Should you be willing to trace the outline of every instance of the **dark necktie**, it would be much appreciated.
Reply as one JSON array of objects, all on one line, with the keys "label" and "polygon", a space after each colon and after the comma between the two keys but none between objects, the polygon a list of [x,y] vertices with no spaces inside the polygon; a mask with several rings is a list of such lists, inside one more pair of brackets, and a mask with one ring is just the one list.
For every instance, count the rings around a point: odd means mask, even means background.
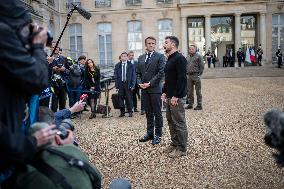
[{"label": "dark necktie", "polygon": [[126,81],[125,72],[125,63],[122,63],[122,80],[123,82]]},{"label": "dark necktie", "polygon": [[149,51],[147,54],[147,58],[145,62],[146,66],[149,62],[151,53]]}]

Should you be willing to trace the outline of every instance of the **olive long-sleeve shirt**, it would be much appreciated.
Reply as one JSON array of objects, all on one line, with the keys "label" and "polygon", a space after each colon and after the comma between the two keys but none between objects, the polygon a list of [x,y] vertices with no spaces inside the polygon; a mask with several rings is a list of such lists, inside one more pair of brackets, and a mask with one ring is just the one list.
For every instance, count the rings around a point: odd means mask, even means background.
[{"label": "olive long-sleeve shirt", "polygon": [[203,59],[202,57],[199,53],[195,53],[193,54],[188,56],[187,59],[187,65],[186,70],[187,74],[191,74],[198,73],[200,75],[204,74],[203,73],[204,67]]}]

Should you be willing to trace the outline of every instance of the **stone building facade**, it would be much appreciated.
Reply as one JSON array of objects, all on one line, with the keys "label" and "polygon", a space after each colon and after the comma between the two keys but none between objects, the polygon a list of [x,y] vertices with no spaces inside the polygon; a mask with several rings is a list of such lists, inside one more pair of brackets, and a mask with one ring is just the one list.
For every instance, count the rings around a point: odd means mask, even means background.
[{"label": "stone building facade", "polygon": [[102,67],[107,67],[111,66],[118,61],[118,57],[122,51],[134,50],[136,57],[144,52],[144,39],[148,36],[154,36],[157,40],[157,50],[162,52],[162,44],[163,40],[166,35],[174,35],[179,37],[181,43],[180,49],[183,54],[187,55],[189,44],[194,43],[198,45],[199,52],[203,54],[209,49],[215,52],[219,60],[222,61],[222,57],[228,49],[234,54],[239,48],[243,48],[244,52],[247,48],[256,47],[261,44],[264,51],[264,62],[271,63],[275,58],[275,52],[279,45],[284,49],[284,2],[280,0],[177,0],[41,0],[31,1],[25,0],[34,10],[38,11],[40,16],[35,16],[36,19],[47,24],[54,34],[56,40],[66,21],[67,15],[72,3],[76,4],[89,11],[92,15],[91,19],[87,20],[75,12],[71,18],[60,44],[64,51],[64,54],[76,58],[82,53],[93,59]]}]

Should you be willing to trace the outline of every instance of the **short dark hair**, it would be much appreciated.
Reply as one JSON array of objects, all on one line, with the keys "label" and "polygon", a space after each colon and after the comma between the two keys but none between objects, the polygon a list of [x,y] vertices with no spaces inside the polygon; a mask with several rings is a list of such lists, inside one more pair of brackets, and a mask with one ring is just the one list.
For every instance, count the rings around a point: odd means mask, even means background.
[{"label": "short dark hair", "polygon": [[54,112],[47,107],[41,106],[40,105],[38,112],[38,121],[40,122],[44,122],[48,124],[54,124],[55,122]]},{"label": "short dark hair", "polygon": [[128,53],[126,52],[122,52],[120,56],[124,54],[128,55]]},{"label": "short dark hair", "polygon": [[79,55],[78,61],[82,60],[86,60],[86,56],[85,55],[81,55],[80,57]]},{"label": "short dark hair", "polygon": [[156,39],[152,36],[150,36],[146,38],[145,41],[145,45],[148,39],[153,40],[156,42]]},{"label": "short dark hair", "polygon": [[132,51],[131,49],[128,53],[128,55],[131,53],[135,54],[134,53],[133,49]]},{"label": "short dark hair", "polygon": [[165,37],[165,40],[169,39],[171,42],[175,44],[175,45],[177,49],[179,45],[179,41],[177,37],[173,36],[169,36]]}]

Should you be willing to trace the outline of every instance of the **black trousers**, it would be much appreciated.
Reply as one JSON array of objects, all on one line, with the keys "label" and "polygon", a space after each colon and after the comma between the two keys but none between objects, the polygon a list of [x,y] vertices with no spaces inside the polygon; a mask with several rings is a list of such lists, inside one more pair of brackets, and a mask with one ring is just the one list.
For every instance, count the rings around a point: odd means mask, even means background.
[{"label": "black trousers", "polygon": [[55,87],[54,90],[54,94],[52,96],[52,103],[51,108],[53,112],[57,112],[58,106],[59,103],[59,110],[65,109],[66,107],[66,99],[67,95],[66,91],[66,87],[62,86],[64,87],[57,87],[59,88]]},{"label": "black trousers", "polygon": [[259,66],[261,66],[262,56],[258,56],[257,58],[257,62]]},{"label": "black trousers", "polygon": [[125,105],[126,103],[126,107],[128,112],[132,112],[133,106],[133,100],[132,91],[128,88],[128,84],[127,82],[123,82],[122,86],[121,87],[118,92],[118,93],[120,96],[120,98],[122,102],[122,108],[120,109],[123,114],[125,113]]},{"label": "black trousers", "polygon": [[134,109],[137,109],[137,97],[140,98],[139,89],[138,85],[135,85],[135,87],[133,91],[133,105]]},{"label": "black trousers", "polygon": [[241,67],[241,65],[242,61],[240,60],[238,60],[238,66]]},{"label": "black trousers", "polygon": [[[161,108],[161,94],[157,94],[149,93],[142,91],[142,97],[144,101],[144,106],[146,114],[147,122],[147,134],[150,135],[155,135],[161,137],[162,135],[163,120]],[[155,132],[154,130],[155,127]]]}]

